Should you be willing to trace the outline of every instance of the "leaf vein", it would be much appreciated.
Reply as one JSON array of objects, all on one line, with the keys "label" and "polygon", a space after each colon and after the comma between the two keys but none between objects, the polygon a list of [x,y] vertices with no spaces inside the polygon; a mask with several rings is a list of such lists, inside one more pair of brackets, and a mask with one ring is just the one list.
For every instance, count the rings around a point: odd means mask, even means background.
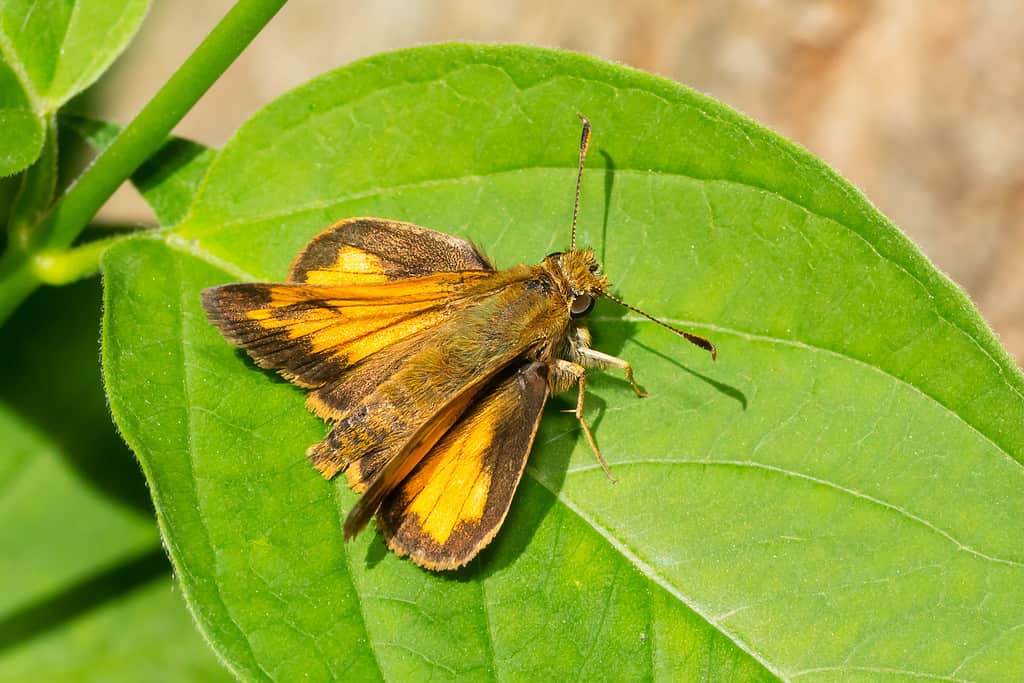
[{"label": "leaf vein", "polygon": [[[885,501],[868,494],[819,477],[768,464],[742,460],[690,459],[674,459],[670,460],[642,459],[615,463],[615,468],[621,468],[638,465],[654,465],[717,466],[759,469],[811,482],[866,501],[897,513],[906,518],[927,528],[957,546],[958,549],[985,560],[1014,567],[1024,567],[1024,562],[990,555],[962,542],[946,531],[925,519],[896,504]],[[585,465],[568,470],[567,474],[575,474],[596,469],[599,465]]]},{"label": "leaf vein", "polygon": [[538,470],[531,465],[527,465],[526,472],[552,495],[608,542],[614,548],[630,561],[637,570],[665,590],[712,626],[767,670],[780,678],[786,678],[768,659],[751,645],[717,621],[703,610],[696,601],[685,594],[644,559],[635,551],[613,535],[610,530],[601,525],[570,498],[558,487],[553,485],[544,478]]},{"label": "leaf vein", "polygon": [[[734,328],[702,322],[663,317],[664,322],[681,327],[701,328],[722,334],[729,334],[749,340],[784,345],[813,352],[822,352],[852,362],[879,373],[909,388],[921,396],[941,407],[979,436],[997,451],[1014,463],[1024,466],[1022,462],[1012,455],[1009,451],[987,434],[938,398],[905,379],[894,374],[878,366],[843,352],[801,341],[747,332]],[[627,315],[622,317],[591,317],[588,321],[606,324],[654,324],[638,316]]]},{"label": "leaf vein", "polygon": [[917,678],[928,680],[949,681],[960,683],[972,683],[972,679],[966,679],[948,675],[934,674],[889,667],[851,666],[833,666],[829,667],[818,667],[795,672],[789,676],[793,679],[807,675],[818,673],[832,673],[845,671],[869,673],[892,674]]}]

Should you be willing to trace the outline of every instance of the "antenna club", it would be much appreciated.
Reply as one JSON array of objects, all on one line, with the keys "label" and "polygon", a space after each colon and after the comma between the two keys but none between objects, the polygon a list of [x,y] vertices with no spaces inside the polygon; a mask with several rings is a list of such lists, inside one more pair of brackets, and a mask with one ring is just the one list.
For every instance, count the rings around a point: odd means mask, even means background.
[{"label": "antenna club", "polygon": [[575,250],[576,240],[576,229],[579,210],[582,177],[587,151],[589,145],[591,133],[591,126],[589,121],[579,113],[577,115],[583,123],[580,145],[578,172],[576,182],[575,198],[572,217],[571,231],[570,250]]},{"label": "antenna club", "polygon": [[600,291],[599,294],[644,317],[660,326],[685,339],[695,345],[710,352],[713,361],[717,360],[717,350],[714,344],[706,338],[678,329],[631,305],[606,291]]},{"label": "antenna club", "polygon": [[576,113],[583,125],[581,136],[581,145],[584,156],[590,144],[591,132],[592,127],[590,121],[585,116],[580,113]]}]

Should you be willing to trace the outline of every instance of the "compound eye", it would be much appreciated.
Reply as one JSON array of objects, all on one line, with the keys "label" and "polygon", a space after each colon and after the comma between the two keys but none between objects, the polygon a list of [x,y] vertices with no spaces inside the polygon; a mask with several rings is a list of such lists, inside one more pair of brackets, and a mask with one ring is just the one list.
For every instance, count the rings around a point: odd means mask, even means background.
[{"label": "compound eye", "polygon": [[594,297],[588,294],[580,294],[574,298],[570,306],[570,315],[573,317],[580,317],[590,312],[595,303]]}]

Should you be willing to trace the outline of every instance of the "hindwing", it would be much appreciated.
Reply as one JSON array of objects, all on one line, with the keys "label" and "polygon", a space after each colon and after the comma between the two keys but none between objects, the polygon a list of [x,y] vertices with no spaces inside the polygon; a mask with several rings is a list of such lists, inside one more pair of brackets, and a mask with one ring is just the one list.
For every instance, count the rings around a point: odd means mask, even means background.
[{"label": "hindwing", "polygon": [[420,276],[437,272],[480,271],[494,271],[493,267],[471,242],[409,223],[372,218],[354,218],[339,222],[315,236],[296,257],[289,271],[289,282],[304,282],[312,284],[366,284]]},{"label": "hindwing", "polygon": [[453,569],[465,564],[490,542],[504,521],[525,466],[548,395],[547,366],[539,362],[530,362],[504,371],[481,391],[477,399],[445,435],[383,500],[378,517],[378,526],[390,547],[399,555],[409,555],[420,565],[433,569]]}]

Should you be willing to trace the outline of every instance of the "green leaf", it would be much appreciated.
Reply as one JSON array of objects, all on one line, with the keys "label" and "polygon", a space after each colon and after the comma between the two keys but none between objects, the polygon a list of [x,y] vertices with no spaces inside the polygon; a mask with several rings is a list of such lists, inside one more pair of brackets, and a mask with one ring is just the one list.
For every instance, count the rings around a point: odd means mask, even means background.
[{"label": "green leaf", "polygon": [[132,455],[117,436],[109,420],[95,359],[100,290],[97,281],[38,292],[10,321],[0,342],[0,431],[5,457],[0,458],[0,595],[0,681],[31,680],[153,680],[161,675],[170,680],[227,678],[194,630],[189,615],[171,590],[169,568],[155,528],[147,492]]},{"label": "green leaf", "polygon": [[123,50],[136,32],[149,6],[148,0],[79,0],[41,3],[37,0],[7,0],[0,8],[0,42],[4,59],[14,70],[39,111],[52,112],[94,82]]},{"label": "green leaf", "polygon": [[[156,153],[131,175],[132,182],[153,210],[162,225],[173,225],[180,221],[190,205],[203,177],[216,155],[216,151],[203,145],[181,138],[171,138]],[[77,115],[61,115],[60,124],[73,131],[85,140],[98,152],[107,148],[122,129],[117,125]]]},{"label": "green leaf", "polygon": [[45,137],[45,117],[36,114],[27,92],[25,91],[11,67],[4,59],[0,59],[0,130],[4,130],[4,135],[0,137],[0,177],[7,176],[26,168],[39,156]]},{"label": "green leaf", "polygon": [[[234,680],[217,662],[196,632],[190,616],[172,586],[172,579],[166,569],[166,560],[161,554],[158,558],[164,570],[160,575],[130,590],[121,590],[118,595],[59,629],[52,629],[0,656],[0,681],[9,682],[37,681],[79,683],[86,681],[107,682],[225,682]],[[89,590],[95,590],[95,584],[88,584]]]},{"label": "green leaf", "polygon": [[58,145],[56,123],[50,119],[47,123],[47,130],[42,150],[35,162],[17,178],[18,190],[12,206],[10,219],[8,225],[8,231],[12,238],[24,244],[28,242],[33,229],[49,206],[56,190],[58,178]]},{"label": "green leaf", "polygon": [[[245,125],[219,154],[186,218],[173,230],[121,243],[106,253],[103,360],[111,409],[149,479],[164,537],[188,601],[208,639],[233,668],[252,679],[462,676],[475,679],[580,677],[853,680],[941,678],[1006,681],[1024,673],[1024,630],[1019,627],[1024,591],[1024,379],[964,295],[852,187],[810,155],[725,107],[668,81],[578,55],[527,48],[448,45],[386,54],[327,74],[271,104]],[[567,247],[579,129],[576,112],[587,114],[595,130],[584,188],[579,241],[596,247],[617,295],[666,321],[709,336],[720,347],[718,363],[648,322],[603,301],[589,319],[597,348],[630,360],[651,397],[639,401],[616,373],[591,372],[586,413],[619,484],[610,485],[565,409],[575,397],[557,397],[547,411],[522,485],[500,535],[467,570],[452,575],[431,573],[387,552],[371,531],[345,546],[339,526],[357,497],[340,481],[325,484],[305,462],[304,451],[326,428],[304,409],[302,391],[253,366],[207,323],[198,303],[201,288],[234,279],[282,279],[296,251],[323,227],[344,216],[370,215],[406,220],[474,239],[504,267]]]},{"label": "green leaf", "polygon": [[149,6],[148,0],[78,0],[63,2],[40,2],[36,0],[8,0],[0,4],[0,129],[5,132],[0,141],[0,176],[16,172],[32,164],[41,149],[46,118],[75,95],[93,83],[123,50],[136,32]]}]

